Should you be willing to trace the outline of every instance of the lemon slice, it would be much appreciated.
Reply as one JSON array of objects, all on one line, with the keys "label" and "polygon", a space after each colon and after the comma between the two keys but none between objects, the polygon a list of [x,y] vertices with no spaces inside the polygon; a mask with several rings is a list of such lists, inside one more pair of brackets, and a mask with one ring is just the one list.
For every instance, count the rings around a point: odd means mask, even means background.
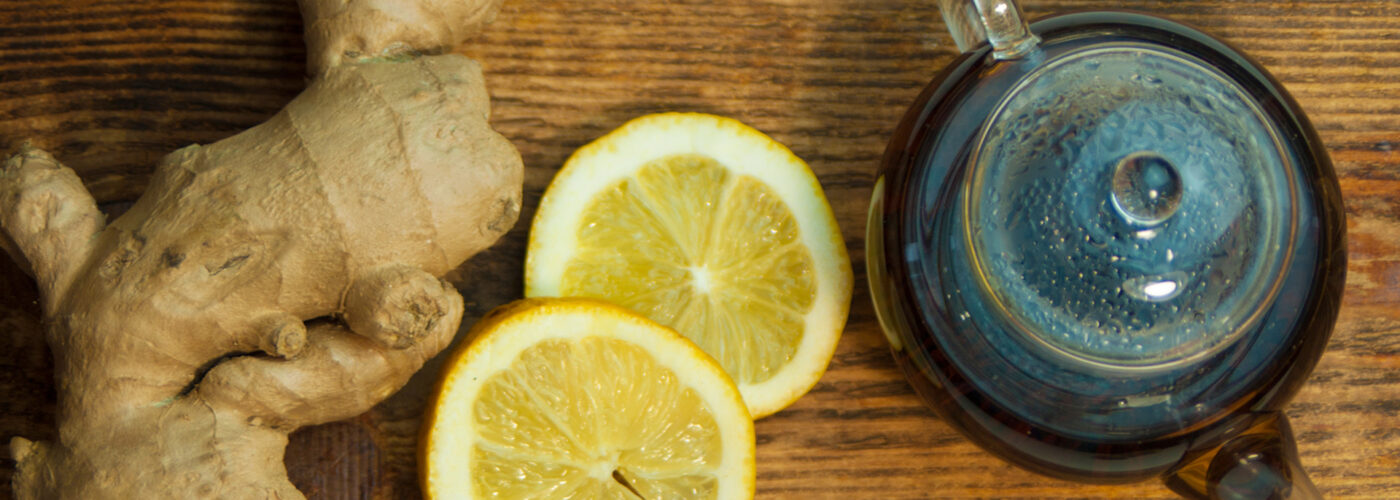
[{"label": "lemon slice", "polygon": [[853,281],[843,239],[817,179],[804,162],[769,137],[737,121],[712,115],[671,113],[641,117],[574,152],[548,188],[533,221],[527,252],[525,295],[598,297],[627,307],[682,333],[715,358],[735,381],[755,419],[776,412],[801,397],[817,382],[829,363],[847,317]]},{"label": "lemon slice", "polygon": [[445,365],[436,398],[428,408],[421,448],[423,489],[429,498],[548,498],[607,499],[664,498],[724,499],[753,497],[755,479],[753,423],[735,386],[712,359],[675,332],[616,305],[590,299],[527,299],[497,309],[473,327],[468,345],[457,350]]}]

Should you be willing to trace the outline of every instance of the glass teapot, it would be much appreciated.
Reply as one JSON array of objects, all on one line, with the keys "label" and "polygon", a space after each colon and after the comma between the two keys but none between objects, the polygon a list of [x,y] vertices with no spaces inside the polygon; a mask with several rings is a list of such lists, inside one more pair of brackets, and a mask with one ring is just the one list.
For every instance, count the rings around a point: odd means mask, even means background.
[{"label": "glass teapot", "polygon": [[1319,359],[1335,321],[1345,275],[1345,226],[1338,183],[1324,147],[1297,104],[1263,68],[1216,38],[1166,19],[1120,12],[1092,12],[1053,16],[1027,26],[1014,2],[994,0],[942,0],[942,14],[962,54],[928,85],[899,125],[888,147],[872,198],[866,255],[873,301],[898,363],[918,392],[949,424],[1003,459],[1035,472],[1086,482],[1131,482],[1160,475],[1175,492],[1191,497],[1306,498],[1319,494],[1303,472],[1282,409]]}]

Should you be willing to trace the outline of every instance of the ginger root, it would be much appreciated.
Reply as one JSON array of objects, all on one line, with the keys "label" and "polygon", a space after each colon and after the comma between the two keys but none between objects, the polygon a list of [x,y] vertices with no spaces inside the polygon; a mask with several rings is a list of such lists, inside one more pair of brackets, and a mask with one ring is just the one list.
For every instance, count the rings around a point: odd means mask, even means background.
[{"label": "ginger root", "polygon": [[59,423],[56,443],[13,439],[9,450],[18,463],[13,485],[17,498],[300,498],[282,464],[288,434],[296,428],[356,416],[388,396],[454,338],[464,306],[455,288],[438,278],[493,243],[513,225],[520,211],[523,170],[519,153],[487,124],[489,100],[479,66],[461,55],[445,53],[494,17],[501,0],[303,0],[312,78],[307,89],[267,122],[215,144],[182,148],[160,162],[144,195],[124,214],[107,225],[78,176],[45,152],[27,146],[0,167],[0,246],[34,275],[43,297],[47,341],[54,350]]}]

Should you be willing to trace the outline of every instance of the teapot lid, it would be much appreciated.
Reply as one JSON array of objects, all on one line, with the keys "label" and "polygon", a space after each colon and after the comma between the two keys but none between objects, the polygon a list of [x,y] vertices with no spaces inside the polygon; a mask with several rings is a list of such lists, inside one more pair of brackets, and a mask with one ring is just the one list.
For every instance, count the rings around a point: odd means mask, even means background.
[{"label": "teapot lid", "polygon": [[1120,369],[1147,369],[1176,366],[1229,345],[1261,318],[1260,304],[1271,304],[1290,259],[1296,217],[1294,174],[1277,128],[1240,84],[1209,64],[1185,52],[1162,45],[1117,41],[1089,45],[1042,62],[1011,89],[989,116],[967,162],[970,168],[960,209],[968,250],[982,289],[1031,344],[1078,360]]}]

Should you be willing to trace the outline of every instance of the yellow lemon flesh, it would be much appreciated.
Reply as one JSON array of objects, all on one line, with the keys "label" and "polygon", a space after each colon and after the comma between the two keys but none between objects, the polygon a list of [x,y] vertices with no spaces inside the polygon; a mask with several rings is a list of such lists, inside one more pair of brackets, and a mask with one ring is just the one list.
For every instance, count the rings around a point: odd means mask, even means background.
[{"label": "yellow lemon flesh", "polygon": [[848,313],[852,283],[850,265],[839,230],[819,183],[808,167],[781,144],[736,120],[709,115],[672,113],[641,117],[577,151],[565,164],[544,195],[531,229],[526,266],[526,296],[578,296],[604,299],[632,309],[685,335],[717,360],[736,383],[755,418],[776,412],[802,396],[816,383],[830,361]]},{"label": "yellow lemon flesh", "polygon": [[611,499],[662,498],[713,499],[752,498],[755,480],[753,423],[735,386],[713,360],[677,333],[618,306],[589,299],[527,299],[498,309],[478,323],[469,335],[469,344],[455,352],[445,366],[436,399],[429,406],[421,447],[422,483],[428,498],[546,498]]}]

